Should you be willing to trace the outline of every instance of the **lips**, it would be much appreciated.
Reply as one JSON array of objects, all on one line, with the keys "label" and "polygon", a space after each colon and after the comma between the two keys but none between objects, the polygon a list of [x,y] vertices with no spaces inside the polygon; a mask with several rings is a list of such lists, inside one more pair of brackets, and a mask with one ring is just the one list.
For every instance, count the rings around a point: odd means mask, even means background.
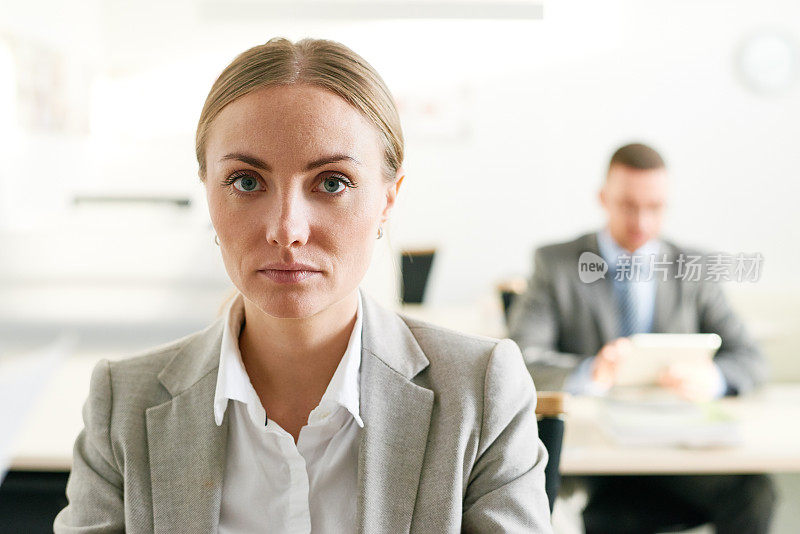
[{"label": "lips", "polygon": [[290,263],[272,263],[257,271],[262,275],[276,283],[283,284],[295,284],[310,278],[321,274],[321,271],[311,265],[295,262]]}]

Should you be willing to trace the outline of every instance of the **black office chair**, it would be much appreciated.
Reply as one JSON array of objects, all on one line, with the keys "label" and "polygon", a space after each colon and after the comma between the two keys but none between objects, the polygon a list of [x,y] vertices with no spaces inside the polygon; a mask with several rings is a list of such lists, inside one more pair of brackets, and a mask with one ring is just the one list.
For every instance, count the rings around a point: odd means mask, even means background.
[{"label": "black office chair", "polygon": [[404,304],[422,304],[424,300],[427,284],[436,253],[436,249],[406,249],[401,252],[401,264],[402,290],[401,299]]},{"label": "black office chair", "polygon": [[59,511],[67,505],[65,493],[66,484],[69,472],[10,471],[6,476],[0,488],[0,534],[47,534],[53,532],[53,522]]},{"label": "black office chair", "polygon": [[496,285],[496,289],[500,297],[504,314],[504,318],[507,323],[511,307],[516,297],[525,292],[527,286],[527,282],[524,278],[518,277],[513,277],[502,280]]},{"label": "black office chair", "polygon": [[564,430],[564,424],[565,402],[567,394],[559,392],[538,392],[537,397],[537,404],[536,411],[538,426],[539,436],[548,452],[549,459],[545,471],[545,487],[548,497],[551,514],[560,485],[560,474],[559,469]]}]

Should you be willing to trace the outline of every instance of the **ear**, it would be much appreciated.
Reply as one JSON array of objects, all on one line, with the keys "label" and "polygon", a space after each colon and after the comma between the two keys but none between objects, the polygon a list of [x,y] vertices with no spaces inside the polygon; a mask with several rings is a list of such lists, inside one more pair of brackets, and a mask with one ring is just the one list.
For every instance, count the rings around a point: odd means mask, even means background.
[{"label": "ear", "polygon": [[396,203],[396,199],[405,176],[403,168],[402,167],[398,169],[394,182],[388,185],[386,192],[386,204],[381,215],[381,224],[385,223],[389,218],[391,211]]},{"label": "ear", "polygon": [[598,195],[598,199],[600,203],[603,208],[607,209],[607,198],[605,185],[599,190]]}]

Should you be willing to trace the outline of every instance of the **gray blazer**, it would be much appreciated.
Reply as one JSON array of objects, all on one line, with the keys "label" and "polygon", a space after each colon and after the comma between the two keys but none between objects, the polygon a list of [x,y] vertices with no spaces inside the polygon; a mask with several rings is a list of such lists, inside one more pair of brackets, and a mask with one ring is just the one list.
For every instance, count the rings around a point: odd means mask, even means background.
[{"label": "gray blazer", "polygon": [[[360,437],[357,498],[359,533],[434,532],[551,532],[549,508],[544,488],[544,469],[548,456],[537,435],[534,386],[515,343],[464,335],[399,316],[365,297],[363,303],[362,361],[360,387],[363,428]],[[130,532],[198,533],[216,532],[221,501],[228,419],[219,427],[214,423],[213,406],[223,322],[221,318],[207,329],[134,358],[115,362],[101,361],[94,370],[83,414],[85,427],[75,442],[73,466],[67,488],[69,504],[55,519],[55,533]]]},{"label": "gray blazer", "polygon": [[[587,357],[594,356],[605,343],[617,337],[617,315],[611,275],[586,285],[578,278],[578,261],[582,252],[589,251],[599,255],[596,233],[590,233],[566,243],[545,246],[535,251],[533,273],[526,293],[516,299],[509,313],[509,334],[521,347],[527,365],[539,390],[559,390],[570,373]],[[701,254],[664,241],[658,257],[665,253],[672,266],[665,281],[659,280],[656,292],[653,332],[668,333],[716,333],[722,337],[722,345],[714,360],[721,370],[728,384],[727,394],[733,395],[747,392],[765,380],[767,372],[765,359],[728,303],[719,283],[704,281],[696,282],[677,279],[677,257]]]}]

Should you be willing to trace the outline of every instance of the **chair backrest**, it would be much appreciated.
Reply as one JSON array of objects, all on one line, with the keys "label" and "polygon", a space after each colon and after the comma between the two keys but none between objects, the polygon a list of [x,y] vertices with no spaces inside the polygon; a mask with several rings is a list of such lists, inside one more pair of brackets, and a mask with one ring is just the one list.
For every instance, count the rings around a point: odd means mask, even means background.
[{"label": "chair backrest", "polygon": [[545,469],[545,483],[551,514],[560,484],[559,466],[564,430],[564,424],[563,415],[565,411],[565,405],[567,394],[560,392],[538,392],[537,397],[537,404],[536,411],[538,426],[539,436],[548,452],[549,459]]},{"label": "chair backrest", "polygon": [[436,253],[435,249],[406,249],[401,252],[402,302],[406,304],[419,304],[423,303],[428,280],[431,269]]},{"label": "chair backrest", "polygon": [[509,313],[514,301],[517,297],[525,292],[527,286],[527,282],[524,278],[518,277],[504,279],[495,286],[501,299],[504,314],[504,318],[507,324],[509,318]]}]

